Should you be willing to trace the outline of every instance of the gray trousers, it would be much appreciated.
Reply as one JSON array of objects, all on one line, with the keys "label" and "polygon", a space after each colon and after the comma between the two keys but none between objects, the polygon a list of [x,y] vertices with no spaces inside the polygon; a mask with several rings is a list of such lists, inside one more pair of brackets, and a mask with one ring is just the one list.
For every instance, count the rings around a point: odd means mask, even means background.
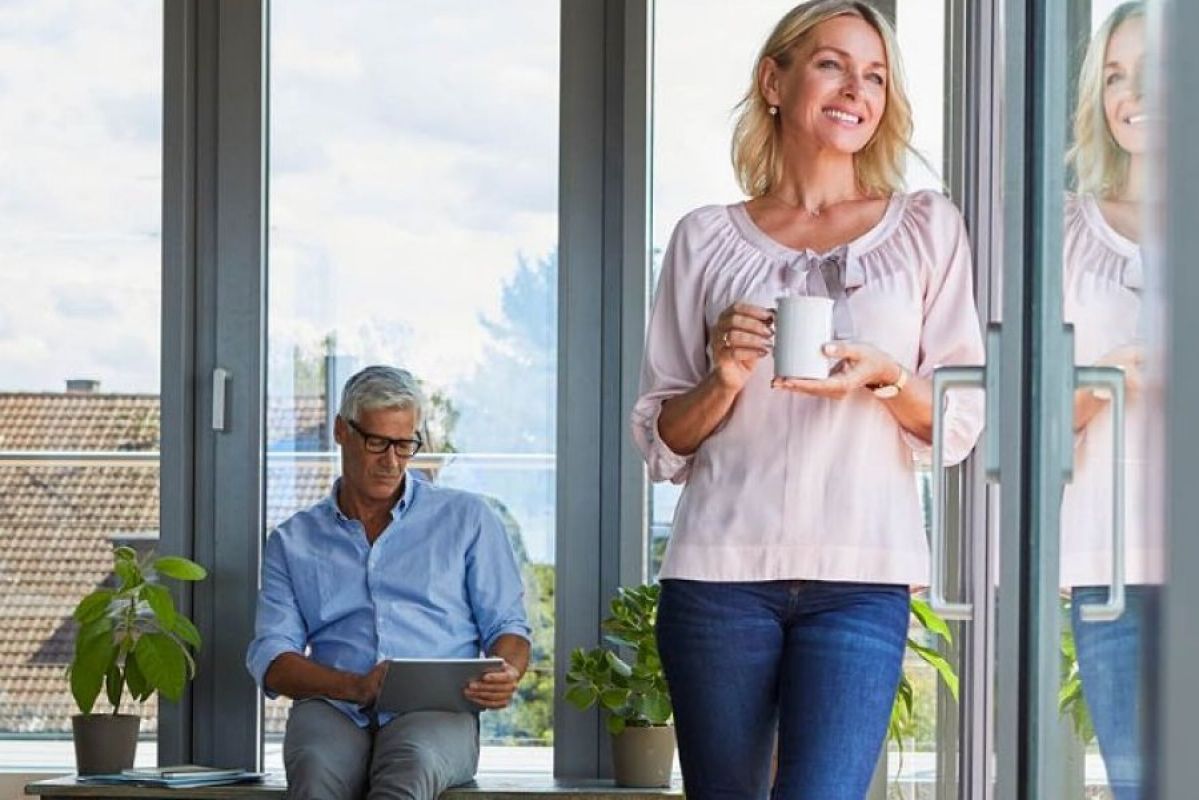
[{"label": "gray trousers", "polygon": [[448,787],[471,781],[477,768],[479,755],[478,718],[473,713],[417,712],[401,715],[376,731],[360,728],[335,707],[317,698],[295,703],[289,714],[284,743],[284,761],[287,775],[289,800],[434,800]]}]

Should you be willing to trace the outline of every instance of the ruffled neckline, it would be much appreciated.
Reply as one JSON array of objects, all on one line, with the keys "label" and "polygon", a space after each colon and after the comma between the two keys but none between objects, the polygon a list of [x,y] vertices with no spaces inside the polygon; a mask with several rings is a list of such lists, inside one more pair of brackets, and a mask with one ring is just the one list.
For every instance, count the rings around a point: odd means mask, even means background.
[{"label": "ruffled neckline", "polygon": [[1079,195],[1079,206],[1087,222],[1114,251],[1123,256],[1130,258],[1140,258],[1140,245],[1122,234],[1111,225],[1104,216],[1095,196],[1091,194]]},{"label": "ruffled neckline", "polygon": [[817,252],[809,248],[799,249],[787,246],[770,236],[754,222],[747,209],[747,201],[725,206],[730,221],[741,237],[763,252],[790,261],[800,258],[807,260],[822,259],[842,254],[847,260],[855,259],[882,243],[896,227],[906,203],[907,194],[897,192],[892,194],[881,218],[875,225],[853,240],[822,253]]}]

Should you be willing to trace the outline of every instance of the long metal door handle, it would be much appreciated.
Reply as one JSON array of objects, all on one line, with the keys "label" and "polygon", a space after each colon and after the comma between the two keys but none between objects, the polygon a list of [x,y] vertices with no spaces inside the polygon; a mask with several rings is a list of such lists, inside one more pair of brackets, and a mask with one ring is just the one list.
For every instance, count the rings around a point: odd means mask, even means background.
[{"label": "long metal door handle", "polygon": [[218,367],[213,370],[212,383],[212,393],[211,426],[214,431],[222,432],[227,429],[226,422],[227,388],[230,375],[228,370]]},{"label": "long metal door handle", "polygon": [[1125,496],[1125,387],[1123,370],[1117,367],[1075,367],[1074,372],[1076,388],[1105,388],[1111,393],[1113,434],[1112,551],[1112,570],[1107,603],[1079,604],[1080,618],[1084,621],[1114,621],[1121,616],[1125,608],[1125,520],[1124,516]]},{"label": "long metal door handle", "polygon": [[934,369],[933,378],[932,465],[930,500],[930,538],[931,560],[929,596],[929,604],[943,619],[964,621],[973,619],[973,604],[968,602],[957,603],[946,600],[944,565],[946,547],[942,506],[944,491],[943,441],[944,437],[944,396],[948,389],[955,388],[975,388],[986,389],[987,369],[982,366],[947,366]]},{"label": "long metal door handle", "polygon": [[1001,474],[1000,459],[999,418],[1000,374],[1002,336],[1002,325],[998,322],[990,322],[987,328],[985,342],[986,356],[985,379],[985,409],[984,450],[983,454],[985,475],[988,482],[999,483]]}]

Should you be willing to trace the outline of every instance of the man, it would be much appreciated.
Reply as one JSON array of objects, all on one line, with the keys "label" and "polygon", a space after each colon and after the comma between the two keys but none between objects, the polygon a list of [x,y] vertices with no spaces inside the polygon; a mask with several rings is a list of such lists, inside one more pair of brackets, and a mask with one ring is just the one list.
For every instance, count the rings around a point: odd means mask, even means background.
[{"label": "man", "polygon": [[408,371],[373,365],[352,376],[344,388],[334,433],[341,450],[342,473],[327,498],[285,521],[267,539],[255,635],[247,654],[247,668],[269,697],[281,694],[295,699],[285,733],[284,754],[290,798],[435,798],[447,787],[471,780],[479,761],[478,718],[474,713],[416,712],[398,716],[368,713],[379,692],[387,659],[407,657],[471,658],[483,653],[505,659],[505,670],[488,674],[463,689],[466,696],[484,709],[507,707],[527,666],[530,649],[521,578],[508,538],[497,516],[480,497],[431,484],[405,468],[421,446],[422,392]]}]

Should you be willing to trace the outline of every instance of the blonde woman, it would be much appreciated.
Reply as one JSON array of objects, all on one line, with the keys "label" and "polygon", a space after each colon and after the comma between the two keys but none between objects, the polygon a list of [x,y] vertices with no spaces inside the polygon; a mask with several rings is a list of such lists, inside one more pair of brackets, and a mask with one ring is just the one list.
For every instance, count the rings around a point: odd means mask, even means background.
[{"label": "blonde woman", "polygon": [[1076,171],[1078,192],[1066,199],[1064,274],[1064,316],[1075,328],[1075,363],[1116,365],[1124,368],[1127,396],[1125,510],[1127,611],[1115,622],[1082,622],[1079,606],[1105,602],[1111,577],[1112,506],[1111,502],[1112,426],[1110,399],[1102,393],[1078,391],[1075,403],[1075,475],[1062,496],[1062,583],[1072,594],[1072,623],[1084,693],[1116,800],[1136,800],[1142,797],[1143,712],[1146,674],[1143,662],[1155,626],[1164,561],[1162,547],[1145,526],[1145,410],[1140,397],[1142,257],[1140,247],[1140,214],[1144,180],[1147,119],[1142,96],[1145,39],[1143,3],[1129,2],[1117,7],[1093,35],[1082,66],[1070,159]]},{"label": "blonde woman", "polygon": [[[667,249],[647,334],[640,396],[632,412],[632,429],[654,479],[685,483],[660,579],[659,645],[674,704],[685,787],[689,799],[766,797],[776,728],[780,755],[773,797],[862,800],[879,753],[899,679],[909,615],[909,587],[927,582],[929,559],[913,470],[930,449],[932,369],[943,364],[983,363],[980,328],[973,301],[970,249],[960,214],[937,192],[902,193],[901,179],[912,126],[892,30],[866,2],[818,0],[794,7],[773,29],[754,66],[734,134],[733,165],[748,202],[699,208],[681,219]],[[824,349],[838,365],[826,380],[773,379],[773,311],[779,295],[821,294],[834,299],[834,339]],[[971,451],[981,427],[982,398],[954,393],[946,405],[946,461],[957,462]]]}]

